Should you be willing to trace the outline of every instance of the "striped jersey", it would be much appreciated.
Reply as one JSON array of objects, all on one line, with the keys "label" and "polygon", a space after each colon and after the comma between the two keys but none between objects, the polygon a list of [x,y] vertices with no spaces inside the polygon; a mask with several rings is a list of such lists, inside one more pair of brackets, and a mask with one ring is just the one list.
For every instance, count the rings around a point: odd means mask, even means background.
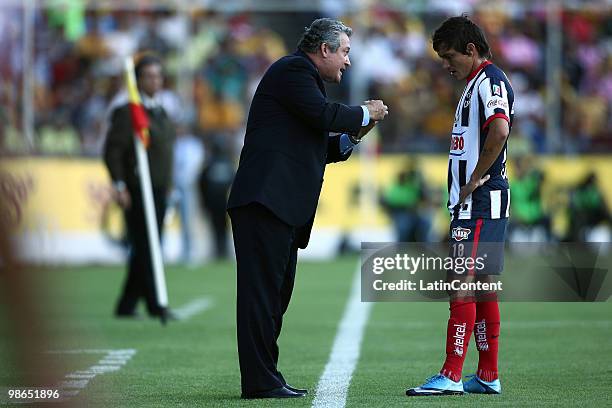
[{"label": "striped jersey", "polygon": [[496,219],[509,217],[510,191],[506,173],[507,141],[497,159],[485,174],[490,174],[490,179],[466,198],[464,205],[460,209],[459,200],[460,188],[466,184],[475,168],[488,133],[488,126],[493,119],[500,118],[507,120],[511,129],[514,113],[514,94],[508,78],[503,71],[489,61],[484,61],[467,79],[467,83],[457,107],[452,130],[448,172],[448,193],[449,199],[447,205],[453,219],[468,219],[483,218]]}]

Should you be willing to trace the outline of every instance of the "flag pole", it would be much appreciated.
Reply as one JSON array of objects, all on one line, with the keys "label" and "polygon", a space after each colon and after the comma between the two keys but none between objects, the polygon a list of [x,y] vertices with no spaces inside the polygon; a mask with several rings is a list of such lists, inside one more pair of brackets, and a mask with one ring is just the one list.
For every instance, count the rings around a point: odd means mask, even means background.
[{"label": "flag pole", "polygon": [[[148,123],[140,98],[136,84],[133,59],[129,57],[125,60],[126,82],[132,114],[132,119],[135,132],[134,139],[138,170],[144,207],[151,261],[153,268],[154,285],[157,301],[161,309],[160,317],[162,324],[166,325],[167,317],[168,297],[158,229],[151,182],[148,158],[146,152],[146,146],[149,140]],[[141,110],[136,114],[135,110]]]}]

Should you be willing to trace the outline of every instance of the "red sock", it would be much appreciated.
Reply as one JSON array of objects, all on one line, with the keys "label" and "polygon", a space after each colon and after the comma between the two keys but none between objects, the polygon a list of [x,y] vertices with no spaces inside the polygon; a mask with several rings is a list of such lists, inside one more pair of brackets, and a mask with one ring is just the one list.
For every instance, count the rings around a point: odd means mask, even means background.
[{"label": "red sock", "polygon": [[459,381],[461,378],[462,370],[470,338],[474,325],[476,314],[476,303],[472,300],[450,301],[450,317],[448,321],[447,331],[446,352],[446,359],[440,373],[453,381]]},{"label": "red sock", "polygon": [[474,329],[474,334],[477,348],[479,352],[479,358],[477,374],[480,379],[487,381],[492,381],[498,378],[498,355],[500,327],[500,316],[498,304],[496,296],[493,300],[478,302],[476,304],[476,321]]}]

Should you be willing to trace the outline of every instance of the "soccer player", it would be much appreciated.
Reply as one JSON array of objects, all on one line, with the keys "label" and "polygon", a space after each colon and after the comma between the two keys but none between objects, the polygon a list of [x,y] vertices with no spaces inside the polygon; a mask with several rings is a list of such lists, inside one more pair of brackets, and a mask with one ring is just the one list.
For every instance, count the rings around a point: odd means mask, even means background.
[{"label": "soccer player", "polygon": [[[509,80],[501,69],[490,62],[491,52],[483,31],[466,16],[448,18],[433,34],[433,48],[442,60],[444,68],[458,81],[466,81],[466,85],[457,107],[451,134],[448,173],[448,206],[451,216],[449,240],[452,247],[468,245],[468,254],[476,255],[483,243],[498,243],[502,248],[497,260],[486,265],[488,274],[501,272],[503,264],[503,247],[510,204],[510,191],[505,169],[507,141],[512,124],[514,96]],[[447,328],[446,359],[439,373],[429,378],[423,385],[405,391],[408,396],[474,393],[497,394],[501,393],[497,362],[500,319],[496,293],[458,293],[450,293],[450,315]],[[462,369],[472,331],[474,331],[479,360],[477,373],[466,384],[462,383]],[[487,280],[481,276],[477,279]]]}]

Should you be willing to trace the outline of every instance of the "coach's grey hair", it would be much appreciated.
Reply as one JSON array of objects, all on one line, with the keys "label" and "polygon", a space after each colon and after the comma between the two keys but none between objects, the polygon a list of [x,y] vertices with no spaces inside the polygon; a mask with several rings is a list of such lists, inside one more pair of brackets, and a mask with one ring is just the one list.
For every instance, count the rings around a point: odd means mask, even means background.
[{"label": "coach's grey hair", "polygon": [[345,33],[349,38],[352,34],[352,29],[344,24],[340,21],[328,18],[321,18],[313,21],[309,27],[306,27],[304,32],[298,44],[298,48],[303,51],[309,53],[316,53],[322,43],[326,43],[332,52],[336,52],[340,46],[340,34]]}]

